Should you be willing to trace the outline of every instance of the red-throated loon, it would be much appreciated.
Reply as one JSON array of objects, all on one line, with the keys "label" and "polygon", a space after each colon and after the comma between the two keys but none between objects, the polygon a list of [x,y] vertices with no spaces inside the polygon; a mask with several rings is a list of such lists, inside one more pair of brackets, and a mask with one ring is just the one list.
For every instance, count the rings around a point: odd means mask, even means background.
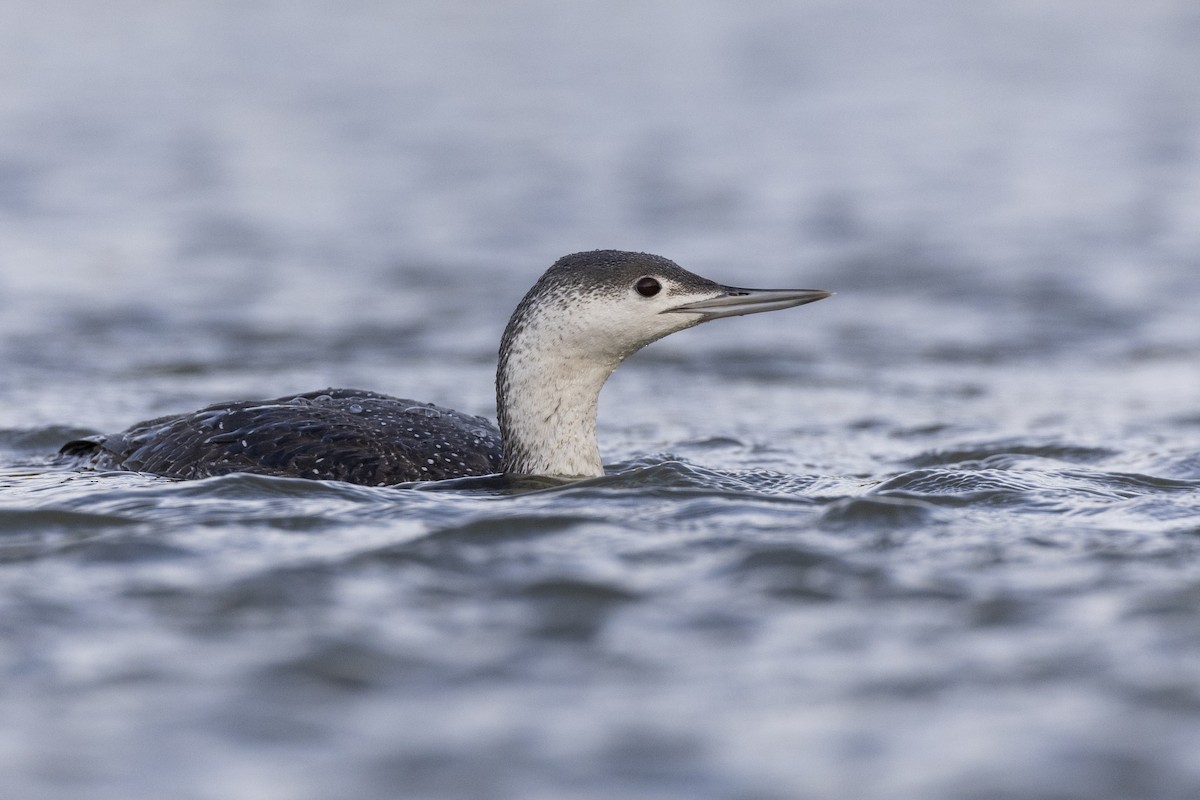
[{"label": "red-throated loon", "polygon": [[488,420],[425,403],[358,390],[330,389],[272,400],[219,403],[197,411],[140,422],[121,433],[70,441],[60,450],[63,455],[87,457],[93,468],[128,470],[186,479],[242,472],[381,485],[503,473],[515,475],[577,478],[603,475],[595,431],[598,396],[607,378],[626,357],[664,336],[713,319],[783,309],[820,300],[831,294],[820,290],[764,290],[727,287],[688,272],[666,258],[650,254],[605,250],[566,255],[549,268],[528,292],[511,317],[501,340],[496,385],[499,428]]}]

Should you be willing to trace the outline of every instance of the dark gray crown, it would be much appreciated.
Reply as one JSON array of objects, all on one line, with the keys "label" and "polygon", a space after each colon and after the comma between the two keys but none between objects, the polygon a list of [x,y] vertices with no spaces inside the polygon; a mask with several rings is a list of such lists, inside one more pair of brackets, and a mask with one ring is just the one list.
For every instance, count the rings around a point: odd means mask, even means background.
[{"label": "dark gray crown", "polygon": [[526,296],[525,300],[548,291],[565,290],[583,293],[624,291],[641,277],[648,275],[668,279],[688,288],[700,290],[719,287],[715,283],[685,270],[673,261],[655,254],[614,250],[595,250],[564,255],[546,271]]}]

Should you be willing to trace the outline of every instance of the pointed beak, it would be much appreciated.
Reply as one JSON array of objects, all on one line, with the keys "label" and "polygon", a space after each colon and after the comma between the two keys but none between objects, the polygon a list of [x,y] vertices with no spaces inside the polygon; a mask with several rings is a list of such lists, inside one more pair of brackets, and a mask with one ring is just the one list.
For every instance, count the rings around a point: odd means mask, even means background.
[{"label": "pointed beak", "polygon": [[711,298],[684,304],[667,310],[662,313],[693,313],[702,315],[704,321],[720,318],[778,310],[814,302],[831,296],[831,292],[819,290],[773,290],[721,287],[721,293]]}]

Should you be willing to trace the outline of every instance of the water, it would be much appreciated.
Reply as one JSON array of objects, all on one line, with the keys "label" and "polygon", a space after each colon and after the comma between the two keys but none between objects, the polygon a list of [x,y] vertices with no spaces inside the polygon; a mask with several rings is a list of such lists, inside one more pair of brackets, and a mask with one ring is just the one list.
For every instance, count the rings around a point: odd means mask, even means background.
[{"label": "water", "polygon": [[[1200,215],[1200,20],[1193,3],[812,3],[513,3],[9,4],[0,31],[0,782],[5,798],[1020,798],[1196,798],[1200,789]],[[416,491],[236,476],[192,482],[60,469],[49,457],[69,437],[222,400],[354,385],[491,415],[495,348],[506,316],[543,268],[563,253],[599,246],[650,250],[731,285],[811,286],[839,293],[816,306],[706,325],[659,342],[624,365],[602,395],[600,433],[608,477],[514,494],[462,484]]]}]

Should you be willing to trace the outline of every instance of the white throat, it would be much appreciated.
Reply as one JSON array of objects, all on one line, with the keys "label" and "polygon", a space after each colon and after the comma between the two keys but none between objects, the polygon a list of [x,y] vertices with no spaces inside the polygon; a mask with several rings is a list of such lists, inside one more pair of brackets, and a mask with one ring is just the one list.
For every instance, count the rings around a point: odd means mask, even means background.
[{"label": "white throat", "polygon": [[509,350],[501,359],[497,377],[498,416],[503,436],[505,453],[504,470],[512,474],[569,477],[589,477],[604,475],[596,438],[596,419],[599,394],[606,380],[620,363],[620,358],[597,359],[554,352],[551,347],[531,345],[527,340],[536,336],[514,336]]}]

